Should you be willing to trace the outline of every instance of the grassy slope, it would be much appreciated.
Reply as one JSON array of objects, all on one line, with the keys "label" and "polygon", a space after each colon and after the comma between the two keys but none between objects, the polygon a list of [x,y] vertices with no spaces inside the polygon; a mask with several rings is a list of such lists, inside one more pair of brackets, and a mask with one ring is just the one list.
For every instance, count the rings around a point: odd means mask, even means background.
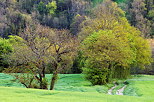
[{"label": "grassy slope", "polygon": [[[92,92],[107,93],[108,89],[108,87],[113,87],[111,86],[113,85],[109,84],[106,86],[101,86],[99,85],[95,86],[91,86],[91,83],[85,80],[83,75],[79,74],[62,74],[58,76],[60,77],[59,78],[58,81],[55,86],[55,90],[60,91],[70,91],[85,92]],[[11,81],[13,78],[9,75],[8,75],[1,73],[0,76],[0,86],[13,87],[24,87],[24,86],[18,83]],[[46,77],[47,78],[49,83],[50,83],[51,75],[47,74]]]},{"label": "grassy slope", "polygon": [[[107,90],[105,86],[91,86],[91,84],[83,79],[83,75],[76,75],[78,74],[72,75],[73,74],[60,75],[59,81],[57,83],[55,89],[55,91],[41,90],[35,89],[31,89],[10,87],[3,87],[9,85],[2,82],[9,82],[10,77],[3,74],[0,74],[0,94],[0,102],[21,102],[22,99],[22,102],[132,102],[153,102],[154,98],[154,76],[145,76],[137,77],[134,79],[130,79],[129,82],[131,83],[127,88],[125,92],[125,94],[129,95],[133,95],[136,91],[137,95],[138,96],[125,96],[109,95],[99,92],[103,90]],[[19,87],[23,87],[18,84],[15,83],[11,85],[13,85]],[[51,76],[47,75],[47,78],[50,79],[50,77]],[[130,90],[131,88],[135,91]],[[6,81],[5,79],[6,76]]]},{"label": "grassy slope", "polygon": [[124,93],[124,94],[132,96],[132,95],[135,96],[147,97],[147,99],[153,99],[154,97],[154,76],[146,75],[142,76],[138,76],[132,79],[127,80],[130,82],[130,86],[129,84]]},{"label": "grassy slope", "polygon": [[16,82],[11,81],[14,79],[12,76],[1,73],[0,74],[0,86],[14,87],[24,87],[24,86]]},{"label": "grassy slope", "polygon": [[0,93],[4,93],[2,94],[0,94],[0,98],[1,102],[21,102],[22,99],[22,102],[124,102],[125,99],[125,102],[132,102],[130,101],[137,102],[153,102],[141,97],[123,96],[115,96],[103,94],[98,93],[94,92],[79,92],[61,91],[49,91],[33,89],[18,88],[14,88],[0,87]]}]

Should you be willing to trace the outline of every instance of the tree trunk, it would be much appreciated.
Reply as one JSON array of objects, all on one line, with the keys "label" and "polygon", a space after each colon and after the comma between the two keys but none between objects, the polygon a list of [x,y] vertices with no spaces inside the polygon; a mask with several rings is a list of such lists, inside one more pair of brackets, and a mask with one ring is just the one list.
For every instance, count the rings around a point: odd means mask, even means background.
[{"label": "tree trunk", "polygon": [[52,80],[51,78],[50,90],[53,90],[54,88],[54,86],[58,76],[58,72],[56,70],[53,74]]},{"label": "tree trunk", "polygon": [[43,89],[42,80],[42,76],[40,72],[39,75],[40,79],[39,77],[40,81],[39,79],[40,82],[40,89]]},{"label": "tree trunk", "polygon": [[46,71],[45,63],[43,61],[43,65],[42,68],[43,66],[42,73],[42,77],[45,78],[45,69]]},{"label": "tree trunk", "polygon": [[112,73],[113,75],[112,70],[113,65],[111,64],[109,64],[108,69],[109,72],[108,73],[106,81],[108,83],[111,81],[112,77]]},{"label": "tree trunk", "polygon": [[58,63],[60,63],[61,59],[60,58],[61,55],[58,53],[60,49],[56,50],[57,53],[56,62],[55,61],[53,65],[54,69],[53,75],[51,79],[50,90],[53,90],[54,88],[54,86],[56,82],[58,75],[58,66],[59,68]]}]

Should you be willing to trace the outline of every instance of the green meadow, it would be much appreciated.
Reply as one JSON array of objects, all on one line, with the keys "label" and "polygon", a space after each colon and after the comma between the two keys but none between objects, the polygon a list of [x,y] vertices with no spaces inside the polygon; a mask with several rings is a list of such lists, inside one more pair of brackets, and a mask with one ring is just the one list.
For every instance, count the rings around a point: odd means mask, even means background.
[{"label": "green meadow", "polygon": [[[153,102],[154,98],[154,76],[146,75],[139,75],[127,80],[129,83],[124,91],[124,95],[108,95],[107,92],[109,88],[113,86],[112,84],[104,85],[105,86],[102,85],[92,86],[89,82],[85,80],[83,75],[81,74],[61,74],[59,75],[59,79],[56,84],[55,89],[54,91],[47,90],[33,89],[29,89],[25,88],[20,84],[16,82],[12,81],[14,79],[10,76],[2,73],[0,75],[0,102]],[[50,75],[48,74],[46,76],[50,81]]]}]

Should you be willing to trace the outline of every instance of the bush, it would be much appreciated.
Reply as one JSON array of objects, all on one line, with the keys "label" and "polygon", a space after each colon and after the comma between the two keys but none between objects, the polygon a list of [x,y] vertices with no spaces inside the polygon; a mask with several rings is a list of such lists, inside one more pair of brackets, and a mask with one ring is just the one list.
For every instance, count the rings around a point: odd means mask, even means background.
[{"label": "bush", "polygon": [[104,68],[99,68],[91,66],[87,67],[89,68],[83,68],[83,73],[85,74],[85,78],[91,82],[93,86],[94,85],[103,85],[107,83],[108,75],[108,69]]}]

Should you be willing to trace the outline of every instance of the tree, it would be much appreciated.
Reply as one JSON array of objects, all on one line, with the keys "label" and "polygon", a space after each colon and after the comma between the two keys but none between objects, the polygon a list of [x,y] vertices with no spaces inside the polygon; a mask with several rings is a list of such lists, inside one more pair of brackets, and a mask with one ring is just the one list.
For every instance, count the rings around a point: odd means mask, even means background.
[{"label": "tree", "polygon": [[54,14],[56,9],[57,9],[57,6],[55,1],[53,1],[51,2],[46,5],[47,11],[50,15],[53,15]]},{"label": "tree", "polygon": [[76,37],[71,35],[68,31],[63,30],[57,31],[59,30],[54,31],[56,32],[54,36],[50,36],[49,38],[53,40],[50,41],[53,43],[53,54],[52,67],[54,68],[53,73],[52,81],[51,82],[50,86],[50,90],[53,90],[55,83],[57,79],[58,75],[59,72],[67,67],[66,65],[70,62],[70,59],[72,59],[76,53],[78,44],[77,38]]},{"label": "tree", "polygon": [[118,67],[121,66],[127,68],[128,68],[129,64],[131,64],[133,59],[134,59],[132,55],[134,55],[131,53],[133,53],[127,41],[123,40],[121,37],[117,37],[114,33],[113,31],[109,30],[104,31],[100,30],[101,31],[95,32],[90,36],[86,38],[83,42],[82,50],[86,58],[84,72],[87,76],[85,77],[88,79],[92,82],[93,85],[101,84],[105,84],[109,82],[113,76],[112,75],[114,74],[114,70],[115,70],[118,65]]},{"label": "tree", "polygon": [[[85,62],[86,62],[84,66],[86,70],[84,71],[88,73],[87,75],[92,79],[96,79],[95,78],[97,79],[90,82],[95,82],[92,84],[105,84],[106,82],[110,82],[110,78],[125,78],[129,77],[130,73],[130,68],[132,67],[136,67],[145,68],[145,66],[150,64],[151,60],[151,53],[150,48],[148,44],[144,38],[140,37],[141,33],[140,31],[130,25],[125,17],[124,12],[114,3],[109,0],[108,0],[99,6],[99,7],[95,8],[92,14],[93,15],[91,18],[87,18],[81,25],[81,31],[79,34],[82,43],[83,40],[83,47],[81,47],[86,49],[83,51]],[[100,68],[100,74],[99,72],[97,76],[97,70],[98,72]],[[100,30],[107,31],[105,32],[101,32]],[[104,34],[108,34],[107,38]],[[104,72],[104,76],[102,75]],[[91,77],[94,76],[94,78]],[[102,56],[101,58],[99,57]]]},{"label": "tree", "polygon": [[1,22],[0,23],[0,33],[1,37],[8,38],[9,35],[18,35],[19,33],[19,32],[23,31],[24,27],[25,29],[26,23],[28,23],[32,21],[31,16],[27,14],[23,14],[25,13],[19,11],[16,6],[17,2],[16,0],[3,0],[5,1],[0,1],[1,8],[0,17]]},{"label": "tree", "polygon": [[89,2],[85,0],[71,0],[71,7],[72,5],[71,10],[72,15],[74,15],[74,16],[78,14],[83,15],[85,15],[86,11],[90,6],[90,2]]},{"label": "tree", "polygon": [[43,3],[42,1],[38,4],[37,9],[38,10],[40,14],[47,14],[47,11],[45,3]]},{"label": "tree", "polygon": [[[11,25],[9,21],[10,21],[9,18],[10,20],[10,16],[8,15],[14,14],[9,12],[10,10],[14,10],[15,8],[16,1],[14,0],[1,0],[0,3],[0,35],[1,37],[5,37],[6,38],[10,32],[11,28],[10,30],[11,26]],[[14,18],[13,16],[12,18]]]},{"label": "tree", "polygon": [[[38,26],[31,25],[27,25],[26,28],[23,33],[20,34],[21,39],[20,43],[14,43],[13,48],[15,49],[10,57],[11,62],[12,62],[10,70],[16,72],[16,71],[30,74],[31,75],[33,75],[33,77],[29,77],[34,80],[32,81],[38,81],[36,82],[40,84],[39,87],[41,89],[47,89],[47,84],[45,76],[45,72],[48,64],[51,64],[53,71],[53,75],[51,83],[51,91],[54,87],[55,82],[57,79],[58,73],[62,71],[67,68],[69,63],[70,64],[72,59],[74,55],[76,50],[76,46],[74,45],[77,45],[75,37],[71,36],[71,34],[66,30],[56,30],[41,26],[42,25],[36,24]],[[25,84],[23,80],[20,79],[25,79],[22,77],[19,79],[21,80],[24,85],[25,85]],[[33,82],[28,82],[28,84],[31,84]],[[32,85],[27,85],[25,86],[30,86]],[[18,70],[15,69],[17,68]]]},{"label": "tree", "polygon": [[25,12],[29,14],[31,14],[32,11],[35,4],[37,4],[41,1],[39,0],[18,0],[19,8],[20,9]]},{"label": "tree", "polygon": [[131,15],[132,19],[131,17],[132,23],[133,25],[139,29],[142,33],[144,37],[148,37],[150,34],[151,27],[150,29],[150,27],[151,25],[148,19],[143,16],[146,14],[145,9],[146,9],[146,5],[144,1],[146,0],[134,0],[131,5],[132,5],[132,9],[130,9],[130,13],[132,16]]},{"label": "tree", "polygon": [[119,8],[118,8],[116,3],[113,3],[113,2],[109,0],[105,0],[102,4],[98,5],[98,7],[92,10],[92,12],[90,16],[91,17],[86,17],[86,20],[80,25],[81,29],[81,31],[79,33],[79,38],[82,40],[94,32],[99,30],[102,29],[100,30],[105,30],[109,29],[110,30],[115,28],[115,26],[124,25],[128,24],[128,22],[126,18],[125,19],[125,15],[124,11],[123,11]]},{"label": "tree", "polygon": [[72,24],[70,26],[70,30],[72,34],[76,35],[80,32],[81,28],[80,30],[80,25],[85,19],[86,21],[86,17],[84,16],[82,16],[78,14],[78,16],[77,14],[73,20]]},{"label": "tree", "polygon": [[127,1],[126,1],[122,3],[119,4],[126,13],[126,16],[129,21],[131,24],[132,25],[139,29],[142,33],[142,36],[147,37],[145,38],[153,37],[153,22],[152,20],[153,16],[152,18],[153,6],[153,0],[129,0]]}]

